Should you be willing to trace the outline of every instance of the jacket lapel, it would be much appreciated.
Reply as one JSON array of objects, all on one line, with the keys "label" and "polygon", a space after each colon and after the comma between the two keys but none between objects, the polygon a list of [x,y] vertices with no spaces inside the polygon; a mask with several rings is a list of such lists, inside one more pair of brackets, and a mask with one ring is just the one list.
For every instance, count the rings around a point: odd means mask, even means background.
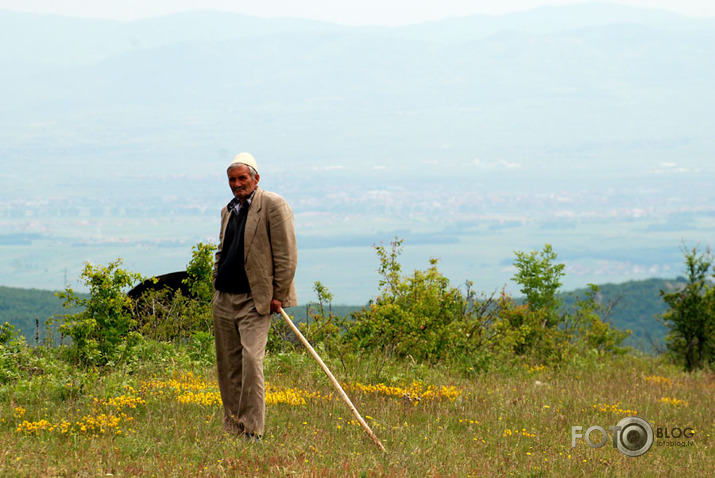
[{"label": "jacket lapel", "polygon": [[243,260],[247,260],[248,254],[260,222],[260,212],[262,205],[262,190],[258,187],[257,187],[247,215],[244,236],[244,252],[245,256]]}]

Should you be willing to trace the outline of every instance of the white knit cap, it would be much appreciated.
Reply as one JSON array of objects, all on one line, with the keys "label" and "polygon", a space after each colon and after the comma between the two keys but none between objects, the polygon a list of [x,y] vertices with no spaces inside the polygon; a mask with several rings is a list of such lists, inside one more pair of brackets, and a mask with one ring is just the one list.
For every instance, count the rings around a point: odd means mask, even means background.
[{"label": "white knit cap", "polygon": [[244,152],[235,156],[227,169],[230,169],[239,165],[242,164],[252,167],[257,173],[258,171],[257,164],[255,158],[249,153]]}]

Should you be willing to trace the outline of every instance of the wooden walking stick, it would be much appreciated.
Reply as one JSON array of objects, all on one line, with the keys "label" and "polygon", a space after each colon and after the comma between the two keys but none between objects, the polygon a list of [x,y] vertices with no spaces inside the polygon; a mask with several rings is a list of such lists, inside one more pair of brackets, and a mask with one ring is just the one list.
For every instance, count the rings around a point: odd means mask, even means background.
[{"label": "wooden walking stick", "polygon": [[344,391],[339,383],[320,357],[314,349],[302,334],[285,311],[281,307],[280,311],[281,315],[294,333],[319,364],[328,377],[340,396],[347,405],[360,424],[375,444],[385,453],[386,450],[378,438],[369,427]]}]

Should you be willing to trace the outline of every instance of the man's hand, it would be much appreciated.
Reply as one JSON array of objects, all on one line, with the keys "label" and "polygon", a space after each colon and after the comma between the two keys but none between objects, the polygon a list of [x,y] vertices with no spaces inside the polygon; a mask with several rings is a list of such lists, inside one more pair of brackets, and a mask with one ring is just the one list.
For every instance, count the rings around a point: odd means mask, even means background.
[{"label": "man's hand", "polygon": [[281,301],[276,299],[272,299],[270,303],[270,312],[274,314],[280,313],[280,311],[282,307],[282,303]]}]

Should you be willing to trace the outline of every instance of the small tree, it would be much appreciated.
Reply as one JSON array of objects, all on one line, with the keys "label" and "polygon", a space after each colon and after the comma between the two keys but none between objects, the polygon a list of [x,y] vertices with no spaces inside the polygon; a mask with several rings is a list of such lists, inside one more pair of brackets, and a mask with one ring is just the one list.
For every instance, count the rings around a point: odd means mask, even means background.
[{"label": "small tree", "polygon": [[545,321],[545,327],[555,327],[560,321],[559,312],[562,302],[557,294],[562,284],[561,279],[564,275],[564,264],[555,263],[557,256],[550,244],[545,244],[543,251],[532,251],[528,253],[515,251],[516,258],[514,262],[517,270],[513,277],[514,281],[521,286],[520,290],[525,296],[529,310],[533,312],[540,311],[546,312]]},{"label": "small tree", "polygon": [[517,268],[513,280],[521,285],[521,291],[526,297],[526,304],[521,308],[504,308],[500,325],[506,337],[510,339],[513,352],[519,355],[530,354],[543,361],[559,361],[572,352],[618,353],[625,350],[620,346],[630,332],[612,328],[602,317],[604,309],[596,299],[599,288],[592,284],[585,299],[577,300],[573,310],[568,311],[563,309],[563,301],[558,295],[564,273],[564,264],[556,263],[557,255],[548,243],[541,251],[533,251],[526,253],[517,251],[514,263]]},{"label": "small tree", "polygon": [[451,286],[449,281],[437,268],[437,259],[430,259],[430,267],[425,270],[415,270],[413,274],[405,276],[401,275],[401,266],[397,260],[402,250],[402,240],[396,239],[389,250],[382,244],[374,246],[379,259],[380,293],[376,300],[360,311],[352,314],[353,322],[347,321],[346,340],[362,350],[378,351],[399,357],[409,357],[434,363],[454,355],[471,351],[488,336],[482,332],[483,321],[493,317],[488,310],[473,303],[474,297],[470,289],[465,296],[458,288]]},{"label": "small tree", "polygon": [[213,297],[214,291],[212,279],[213,269],[213,256],[216,250],[216,246],[211,244],[205,244],[200,242],[195,245],[192,250],[192,258],[186,269],[188,276],[185,282],[192,297],[204,305],[210,305]]},{"label": "small tree", "polygon": [[311,341],[317,343],[324,343],[329,350],[341,333],[342,329],[341,321],[332,314],[332,305],[333,295],[326,286],[319,281],[315,281],[313,289],[317,296],[317,302],[311,302],[306,307],[306,323],[301,325],[304,330],[304,335]]},{"label": "small tree", "polygon": [[128,288],[141,279],[140,275],[120,268],[122,260],[118,259],[107,266],[93,266],[86,262],[81,276],[90,290],[90,298],[81,298],[68,286],[65,291],[56,294],[62,299],[65,308],[77,307],[83,310],[77,313],[64,315],[59,329],[62,334],[72,339],[70,358],[84,365],[103,365],[120,360],[131,347],[136,339],[140,338],[139,334],[132,331],[135,323],[131,308],[131,301],[123,289]]},{"label": "small tree", "polygon": [[676,361],[681,362],[686,371],[693,371],[715,362],[715,293],[711,284],[708,280],[709,271],[713,264],[713,256],[709,248],[700,252],[696,246],[689,250],[683,247],[686,268],[687,284],[679,290],[669,293],[661,290],[661,296],[669,308],[662,316],[666,326],[670,329],[666,338],[667,347]]},{"label": "small tree", "polygon": [[9,383],[19,379],[22,375],[21,370],[28,357],[25,339],[16,331],[15,327],[7,322],[5,322],[0,325],[0,384]]},{"label": "small tree", "polygon": [[185,281],[191,296],[188,312],[191,318],[192,332],[200,335],[213,334],[212,305],[213,296],[215,291],[213,285],[213,259],[216,248],[213,244],[198,243],[193,247],[191,260],[187,266],[188,277]]}]

